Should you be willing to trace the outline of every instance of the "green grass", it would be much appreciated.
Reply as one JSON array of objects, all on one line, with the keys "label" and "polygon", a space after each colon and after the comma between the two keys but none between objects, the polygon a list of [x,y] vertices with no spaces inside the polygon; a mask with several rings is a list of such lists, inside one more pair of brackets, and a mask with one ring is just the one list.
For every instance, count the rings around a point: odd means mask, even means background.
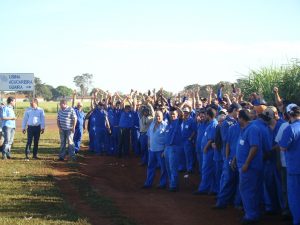
[{"label": "green grass", "polygon": [[[18,131],[14,140],[20,140],[15,142],[12,151],[13,160],[1,160],[0,163],[0,224],[58,224],[89,224],[86,218],[80,217],[64,199],[53,177],[54,170],[52,166],[53,159],[57,157],[58,147],[57,143],[49,142],[41,142],[40,147],[41,152],[40,156],[45,160],[36,160],[24,161],[24,150],[25,142],[20,133]],[[44,138],[54,140],[59,137],[57,133],[45,133]]]},{"label": "green grass", "polygon": [[[39,103],[39,107],[43,108],[46,113],[56,113],[59,106],[58,103],[60,102],[54,102],[50,101],[52,102],[41,102]],[[30,103],[28,102],[17,102],[16,105],[17,112],[23,113],[25,109],[29,107],[30,105]]]},{"label": "green grass", "polygon": [[[47,131],[41,137],[39,148],[39,156],[44,160],[36,160],[24,161],[24,147],[26,143],[26,136],[19,131],[16,133],[14,145],[12,149],[12,160],[0,160],[0,224],[18,224],[22,225],[29,224],[73,224],[77,225],[81,224],[85,225],[89,224],[88,219],[78,215],[72,207],[73,203],[68,204],[65,200],[57,185],[57,181],[54,176],[57,163],[53,159],[57,159],[59,150],[59,135],[57,131]],[[68,179],[70,183],[81,194],[81,199],[100,216],[110,221],[110,224],[121,225],[135,225],[136,223],[122,214],[111,199],[101,194],[98,190],[91,186],[87,178],[79,175],[78,171],[79,167],[78,163],[71,162],[67,162],[59,165],[72,172]],[[86,143],[87,134],[84,135],[84,143]]]},{"label": "green grass", "polygon": [[[50,101],[48,102],[44,101],[46,102],[41,102],[39,103],[39,107],[43,108],[46,114],[47,113],[57,113],[57,110],[59,110],[59,102]],[[28,102],[17,102],[16,105],[16,110],[19,115],[23,115],[25,109],[29,107],[30,105],[30,103]],[[84,111],[87,112],[90,110],[90,104],[89,102],[85,102],[83,103],[84,107]],[[68,102],[68,105],[71,106],[71,102]]]}]

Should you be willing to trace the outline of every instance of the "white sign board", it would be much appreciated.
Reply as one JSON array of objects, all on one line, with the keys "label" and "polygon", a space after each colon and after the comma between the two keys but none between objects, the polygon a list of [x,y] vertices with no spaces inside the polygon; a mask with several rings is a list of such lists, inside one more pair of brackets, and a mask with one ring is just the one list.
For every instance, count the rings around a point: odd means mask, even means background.
[{"label": "white sign board", "polygon": [[0,73],[0,91],[34,91],[34,74],[32,73]]}]

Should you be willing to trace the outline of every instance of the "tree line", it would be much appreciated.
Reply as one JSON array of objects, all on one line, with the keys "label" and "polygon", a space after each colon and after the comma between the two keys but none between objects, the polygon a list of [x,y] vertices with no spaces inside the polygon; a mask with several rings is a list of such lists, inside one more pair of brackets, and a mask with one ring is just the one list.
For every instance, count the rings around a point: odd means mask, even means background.
[{"label": "tree line", "polygon": [[[198,90],[200,91],[199,96],[206,97],[207,95],[206,87],[210,87],[214,90],[215,94],[221,82],[224,86],[223,89],[223,93],[231,93],[233,88],[240,88],[245,97],[244,99],[252,93],[255,92],[264,98],[268,103],[272,104],[274,100],[273,88],[276,86],[279,90],[282,98],[300,105],[300,99],[298,96],[300,92],[300,59],[292,59],[287,62],[289,63],[279,66],[267,66],[257,69],[253,69],[249,71],[249,74],[245,75],[240,75],[240,78],[233,83],[225,81],[221,81],[216,84],[205,84],[207,85],[194,84],[188,85],[183,88],[182,93]],[[43,83],[41,79],[36,77],[35,80],[35,95],[43,98],[46,100],[56,100],[63,98],[70,97],[74,91],[67,86],[61,85],[55,88],[53,86]],[[79,89],[78,96],[90,96],[94,89],[92,86],[93,80],[93,74],[85,73],[84,74],[78,75],[73,78],[74,85]],[[164,90],[164,97],[170,97],[174,95],[172,92]]]}]

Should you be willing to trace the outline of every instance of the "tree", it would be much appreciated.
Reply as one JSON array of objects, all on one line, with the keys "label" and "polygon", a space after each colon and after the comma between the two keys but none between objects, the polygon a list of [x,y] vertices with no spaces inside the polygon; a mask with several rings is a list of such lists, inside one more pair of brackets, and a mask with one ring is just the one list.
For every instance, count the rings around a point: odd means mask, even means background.
[{"label": "tree", "polygon": [[57,99],[60,98],[65,98],[72,95],[73,91],[72,89],[65,86],[58,86],[55,90],[55,95],[57,96],[53,96]]},{"label": "tree", "polygon": [[44,98],[46,100],[51,100],[53,96],[51,90],[51,86],[49,85],[45,85],[47,84],[43,83],[41,79],[37,77],[34,78],[35,88],[35,96],[39,96]]},{"label": "tree", "polygon": [[88,93],[90,85],[91,87],[93,76],[93,74],[85,73],[84,74],[75,76],[73,81],[75,84],[80,90],[81,94],[81,96],[86,96]]}]

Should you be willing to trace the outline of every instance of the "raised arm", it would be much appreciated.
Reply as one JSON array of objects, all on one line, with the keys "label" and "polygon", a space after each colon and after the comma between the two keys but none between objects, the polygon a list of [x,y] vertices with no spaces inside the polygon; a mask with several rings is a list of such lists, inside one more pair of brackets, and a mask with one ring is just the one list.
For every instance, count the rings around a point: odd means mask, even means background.
[{"label": "raised arm", "polygon": [[76,97],[76,91],[74,88],[72,96],[72,109],[75,105]]},{"label": "raised arm", "polygon": [[213,88],[212,90],[212,88],[208,86],[206,89],[208,93],[208,99],[207,97],[208,101],[208,105],[211,105],[212,101]]},{"label": "raised arm", "polygon": [[275,96],[275,100],[276,106],[281,106],[283,104],[282,101],[281,97],[279,95],[279,91],[278,87],[274,87],[273,91]]}]

